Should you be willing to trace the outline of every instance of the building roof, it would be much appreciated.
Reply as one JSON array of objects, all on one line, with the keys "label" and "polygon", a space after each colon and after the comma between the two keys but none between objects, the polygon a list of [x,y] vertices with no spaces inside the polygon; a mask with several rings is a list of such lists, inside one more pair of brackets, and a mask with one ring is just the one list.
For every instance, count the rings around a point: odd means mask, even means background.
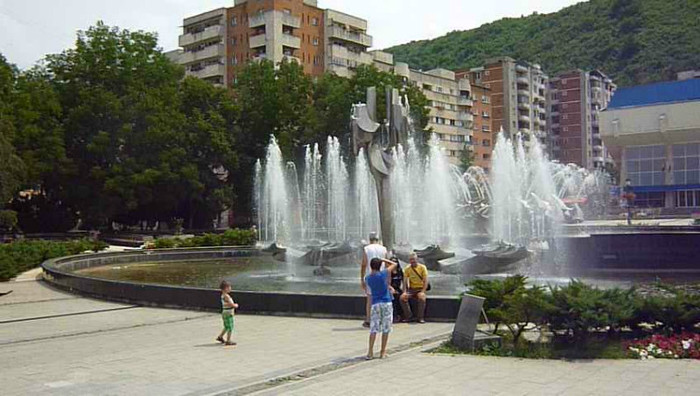
[{"label": "building roof", "polygon": [[619,88],[616,92],[607,108],[608,110],[622,108],[648,106],[669,103],[692,101],[700,100],[700,79],[690,79],[692,80],[674,81],[645,85],[623,88]]}]

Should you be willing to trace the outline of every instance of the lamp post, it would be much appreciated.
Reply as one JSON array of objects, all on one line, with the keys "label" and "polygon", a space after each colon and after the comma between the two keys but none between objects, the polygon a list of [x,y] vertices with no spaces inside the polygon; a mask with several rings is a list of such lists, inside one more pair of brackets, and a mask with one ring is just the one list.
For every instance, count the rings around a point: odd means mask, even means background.
[{"label": "lamp post", "polygon": [[632,206],[634,202],[635,196],[631,183],[631,179],[626,179],[624,188],[623,189],[623,196],[626,202],[627,210],[627,225],[630,226],[632,225]]}]

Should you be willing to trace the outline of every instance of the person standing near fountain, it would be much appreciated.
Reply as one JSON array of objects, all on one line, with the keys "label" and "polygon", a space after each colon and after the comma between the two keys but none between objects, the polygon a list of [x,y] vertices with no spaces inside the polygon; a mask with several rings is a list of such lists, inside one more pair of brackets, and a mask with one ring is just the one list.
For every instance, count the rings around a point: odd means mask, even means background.
[{"label": "person standing near fountain", "polygon": [[[232,289],[230,283],[224,280],[220,283],[222,311],[222,318],[224,326],[223,330],[215,340],[224,344],[224,345],[231,346],[236,345],[236,343],[231,341],[231,338],[234,326],[234,309],[238,309],[238,304],[236,304],[230,295]],[[225,342],[223,337],[225,334],[227,338],[226,338]]]},{"label": "person standing near fountain", "polygon": [[417,299],[416,315],[418,323],[425,323],[424,318],[424,314],[427,297],[426,293],[429,285],[427,266],[419,264],[417,254],[414,252],[409,255],[409,261],[410,265],[404,271],[404,285],[405,292],[402,294],[400,299],[404,316],[404,320],[407,321],[413,317],[409,303],[410,299]]},{"label": "person standing near fountain", "polygon": [[[389,260],[378,258],[373,258],[370,262],[371,272],[366,278],[366,283],[369,287],[371,291],[371,315],[370,328],[369,347],[367,357],[368,360],[372,359],[374,354],[374,346],[376,339],[377,333],[382,333],[380,358],[387,358],[386,349],[389,335],[392,329],[393,317],[393,311],[392,300],[389,288],[390,275],[396,268],[397,264]],[[382,263],[385,263],[385,269],[381,270]]]},{"label": "person standing near fountain", "polygon": [[386,248],[380,243],[379,238],[376,232],[372,232],[369,236],[369,240],[370,244],[364,247],[363,251],[361,267],[361,286],[366,295],[366,311],[365,320],[363,324],[364,327],[370,327],[370,313],[372,304],[371,299],[372,293],[366,282],[365,277],[366,277],[368,264],[375,258],[381,259],[383,260],[388,258],[388,253]]}]

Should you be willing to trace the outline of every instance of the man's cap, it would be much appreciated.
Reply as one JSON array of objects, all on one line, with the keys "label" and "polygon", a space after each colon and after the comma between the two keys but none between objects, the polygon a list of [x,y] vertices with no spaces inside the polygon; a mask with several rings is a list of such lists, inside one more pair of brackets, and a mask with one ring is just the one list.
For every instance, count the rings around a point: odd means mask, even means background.
[{"label": "man's cap", "polygon": [[377,241],[379,240],[379,237],[377,232],[371,232],[369,235],[369,240],[372,241],[374,240]]}]

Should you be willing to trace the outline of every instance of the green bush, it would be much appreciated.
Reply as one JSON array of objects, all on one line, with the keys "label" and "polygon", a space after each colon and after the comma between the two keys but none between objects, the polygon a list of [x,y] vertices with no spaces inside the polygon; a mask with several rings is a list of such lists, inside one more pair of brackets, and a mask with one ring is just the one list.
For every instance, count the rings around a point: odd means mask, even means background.
[{"label": "green bush", "polygon": [[0,230],[5,231],[11,231],[15,229],[18,225],[18,221],[17,212],[10,210],[0,210]]},{"label": "green bush", "polygon": [[6,281],[25,271],[38,267],[43,261],[53,258],[78,254],[89,250],[97,252],[107,247],[106,243],[93,241],[86,239],[81,240],[63,241],[25,240],[18,241],[7,244],[0,244],[0,281]]},{"label": "green bush", "polygon": [[527,326],[538,326],[542,324],[544,315],[549,309],[549,302],[543,288],[538,286],[526,287],[527,277],[517,275],[501,280],[475,280],[467,284],[470,293],[485,298],[484,309],[488,318],[495,324],[496,333],[500,325],[505,325],[511,333],[513,343],[517,345],[523,332],[535,328]]},{"label": "green bush", "polygon": [[153,248],[157,249],[174,248],[208,247],[225,246],[251,246],[255,244],[257,240],[257,235],[254,230],[242,229],[231,229],[221,234],[206,234],[185,239],[179,238],[166,238],[158,239],[153,243]]},{"label": "green bush", "polygon": [[640,296],[635,299],[635,314],[634,321],[640,324],[644,323],[651,326],[653,330],[660,330],[666,333],[679,333],[685,330],[695,330],[696,324],[700,323],[700,296],[692,295],[680,290],[671,289],[672,293],[670,296]]}]

